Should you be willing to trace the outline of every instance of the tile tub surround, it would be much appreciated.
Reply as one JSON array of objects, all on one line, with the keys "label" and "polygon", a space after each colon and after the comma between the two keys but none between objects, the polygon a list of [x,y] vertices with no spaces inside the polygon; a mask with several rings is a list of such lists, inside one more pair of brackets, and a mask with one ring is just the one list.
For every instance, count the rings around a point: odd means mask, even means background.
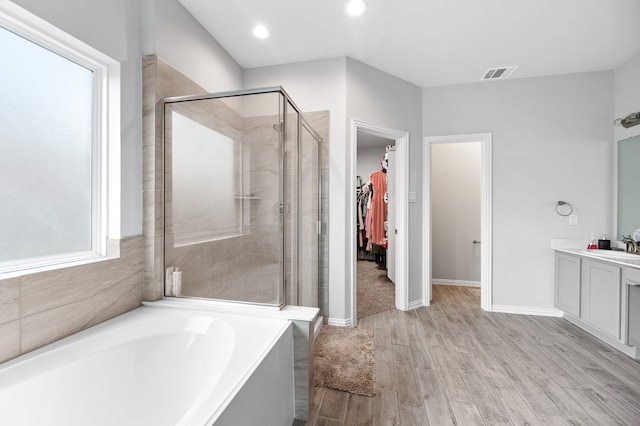
[{"label": "tile tub surround", "polygon": [[[160,100],[166,97],[206,93],[203,89],[158,57],[152,55],[143,58],[143,98],[144,112],[143,116],[144,214],[144,300],[152,301],[161,299],[164,295],[164,223],[163,188],[164,176],[162,127]],[[178,266],[187,258],[195,267],[192,274],[183,271],[183,287],[187,292],[191,285],[195,290],[204,292],[203,296],[211,298],[216,291],[227,299],[236,285],[231,284],[224,275],[238,275],[239,261],[232,258],[248,253],[258,256],[251,247],[256,245],[255,238],[274,238],[264,229],[251,237],[246,245],[241,237],[226,240],[224,250],[203,243],[198,253],[190,253],[186,250],[180,249],[167,256],[167,266],[171,266],[170,262]],[[329,111],[321,111],[303,114],[311,125],[324,139],[319,147],[320,163],[320,177],[322,184],[321,202],[324,213],[321,218],[320,253],[319,302],[321,313],[326,314],[328,310],[328,246],[327,242],[328,228],[327,218],[328,196],[326,189],[328,181],[328,157]],[[260,117],[245,120],[231,108],[221,102],[216,114],[233,124],[226,128],[231,132],[241,130],[255,154],[251,156],[251,170],[258,182],[262,182],[261,176],[270,173],[268,157],[258,154],[265,144],[251,142],[263,132],[273,132],[271,119]],[[273,208],[264,203],[265,208],[251,207],[252,225],[259,226],[265,221]],[[250,280],[252,275],[260,274],[261,264],[270,269],[272,264],[263,257],[253,259],[253,266],[242,274]],[[188,283],[191,279],[197,281],[215,276],[217,284],[215,291],[211,282]],[[202,268],[204,262],[214,263],[211,268]],[[269,289],[259,290],[263,297]],[[171,193],[166,197],[170,201]],[[262,286],[272,286],[268,283]]]},{"label": "tile tub surround", "polygon": [[0,356],[0,363],[127,312],[141,305],[142,299],[142,268],[143,246],[141,237],[132,237],[121,240],[120,257],[86,264],[30,274],[12,278],[0,279]]}]

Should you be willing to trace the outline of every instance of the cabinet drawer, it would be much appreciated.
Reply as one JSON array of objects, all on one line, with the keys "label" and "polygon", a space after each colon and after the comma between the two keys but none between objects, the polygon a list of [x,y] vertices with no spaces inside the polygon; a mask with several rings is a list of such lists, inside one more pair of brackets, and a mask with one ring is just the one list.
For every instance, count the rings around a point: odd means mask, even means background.
[{"label": "cabinet drawer", "polygon": [[637,269],[627,267],[623,269],[623,281],[631,285],[640,285],[640,269]]}]

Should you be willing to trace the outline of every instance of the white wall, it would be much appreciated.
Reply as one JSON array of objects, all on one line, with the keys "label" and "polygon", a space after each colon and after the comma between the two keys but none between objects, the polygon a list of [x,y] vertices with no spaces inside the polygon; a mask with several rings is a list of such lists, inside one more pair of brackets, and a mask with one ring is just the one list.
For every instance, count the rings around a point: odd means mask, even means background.
[{"label": "white wall", "polygon": [[479,283],[481,279],[480,274],[481,248],[479,244],[474,244],[473,240],[481,240],[481,142],[467,142],[465,143],[443,143],[431,145],[431,190],[432,216],[432,273],[433,281],[447,280]]},{"label": "white wall", "polygon": [[329,158],[329,175],[328,182],[323,182],[323,192],[328,187],[329,199],[329,303],[329,318],[347,319],[347,307],[344,296],[345,290],[346,265],[345,260],[347,255],[345,240],[346,231],[345,212],[347,208],[344,188],[351,184],[346,173],[347,155],[344,129],[346,128],[346,58],[337,58],[318,61],[306,62],[244,70],[244,88],[253,88],[275,86],[282,86],[302,112],[328,110],[330,115]]},{"label": "white wall", "polygon": [[[623,118],[631,113],[640,111],[640,54],[638,54],[620,67],[615,70],[615,118]],[[615,141],[617,141],[640,135],[640,125],[635,126],[627,129],[621,126],[615,126]]]},{"label": "white wall", "polygon": [[235,61],[220,45],[177,0],[142,0],[142,15],[144,27],[143,36],[143,55],[155,54],[211,93],[242,89],[242,69]]},{"label": "white wall", "polygon": [[[424,135],[438,135],[493,132],[493,305],[544,310],[553,308],[553,252],[549,247],[550,239],[558,237],[575,238],[588,238],[592,232],[598,234],[612,231],[612,197],[613,81],[613,71],[538,78],[510,80],[424,89]],[[567,219],[556,215],[554,207],[558,199],[570,202],[578,214],[579,226],[569,226]]]},{"label": "white wall", "polygon": [[380,163],[382,160],[385,153],[385,147],[369,147],[365,148],[357,148],[357,171],[356,176],[361,176],[364,183],[368,182],[370,174],[381,169]]},{"label": "white wall", "polygon": [[[409,132],[408,155],[409,159],[408,182],[408,190],[422,195],[422,141],[423,137],[422,126],[422,91],[419,87],[348,57],[347,62],[347,120],[355,119],[381,126]],[[408,227],[409,264],[408,279],[408,299],[410,304],[422,301],[423,282],[422,271],[422,200],[418,199],[416,203],[408,203],[409,222]],[[347,141],[350,141],[350,127],[346,127]],[[346,302],[351,303],[349,294]],[[342,220],[353,220],[348,217]]]},{"label": "white wall", "polygon": [[142,183],[141,122],[142,118],[141,95],[141,43],[139,3],[126,0],[96,1],[70,0],[66,1],[14,0],[13,2],[50,23],[109,56],[121,63],[121,181],[122,185],[121,202],[121,235],[124,237],[142,234]]},{"label": "white wall", "polygon": [[[420,192],[421,179],[419,159],[421,155],[421,90],[416,86],[349,58],[332,59],[245,70],[244,83],[245,88],[282,85],[302,111],[330,110],[329,170],[329,315],[331,319],[348,321],[352,319],[350,290],[347,285],[353,253],[346,253],[351,235],[347,235],[348,205],[352,183],[349,179],[351,159],[351,140],[349,122],[353,118],[380,125],[410,132],[409,153],[411,160],[409,172],[409,190]],[[411,204],[409,209],[411,234],[409,243],[411,253],[409,278],[410,282],[409,301],[421,299],[422,282],[420,257],[421,213],[420,204]]]}]

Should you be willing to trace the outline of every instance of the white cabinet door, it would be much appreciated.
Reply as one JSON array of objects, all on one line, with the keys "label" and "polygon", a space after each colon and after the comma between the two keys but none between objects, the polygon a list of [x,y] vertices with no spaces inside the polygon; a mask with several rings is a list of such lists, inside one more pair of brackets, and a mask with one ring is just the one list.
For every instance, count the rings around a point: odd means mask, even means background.
[{"label": "white cabinet door", "polygon": [[640,269],[628,267],[622,267],[621,322],[621,342],[630,346],[640,346]]},{"label": "white cabinet door", "polygon": [[620,268],[608,264],[587,259],[582,259],[581,320],[614,338],[620,340],[620,326],[621,288]]},{"label": "white cabinet door", "polygon": [[581,258],[561,253],[556,253],[555,260],[555,307],[575,317],[580,317],[580,290],[581,268]]}]

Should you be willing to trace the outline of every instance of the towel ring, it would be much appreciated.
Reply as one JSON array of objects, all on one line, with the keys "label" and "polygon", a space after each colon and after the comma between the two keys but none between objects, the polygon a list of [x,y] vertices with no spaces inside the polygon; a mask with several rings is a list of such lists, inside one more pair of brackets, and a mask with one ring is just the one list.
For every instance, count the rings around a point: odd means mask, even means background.
[{"label": "towel ring", "polygon": [[561,216],[566,216],[564,217],[571,215],[573,212],[573,208],[571,204],[567,202],[563,201],[558,201],[556,205],[556,213]]}]

